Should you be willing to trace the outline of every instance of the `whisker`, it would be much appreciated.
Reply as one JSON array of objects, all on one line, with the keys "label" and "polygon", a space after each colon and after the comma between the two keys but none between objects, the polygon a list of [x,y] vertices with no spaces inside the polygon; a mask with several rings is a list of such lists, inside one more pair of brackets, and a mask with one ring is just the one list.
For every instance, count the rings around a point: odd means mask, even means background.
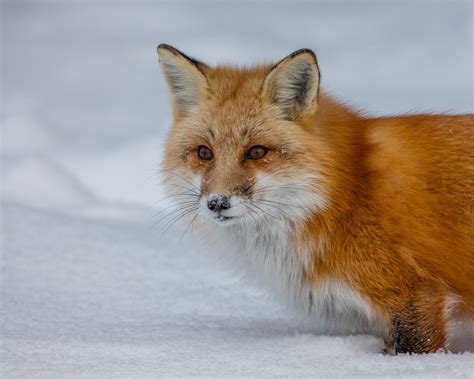
[{"label": "whisker", "polygon": [[251,203],[247,202],[244,204],[245,208],[249,211],[249,215],[255,223],[255,224],[260,226],[264,228],[265,229],[269,230],[268,222],[267,221],[264,216],[265,212],[261,211],[261,213],[259,213],[253,209],[253,208],[246,205]]},{"label": "whisker", "polygon": [[167,231],[168,231],[170,227],[176,223],[176,222],[189,214],[199,209],[198,205],[197,207],[196,207],[189,209],[186,210],[176,216],[167,223],[164,227],[165,228],[161,234],[162,237]]},{"label": "whisker", "polygon": [[184,231],[181,235],[179,239],[179,241],[180,243],[182,239],[186,233],[192,225],[196,219],[199,215],[199,213],[196,213],[196,214],[192,219]]},{"label": "whisker", "polygon": [[170,209],[177,208],[177,210],[181,208],[181,206],[184,206],[194,204],[199,204],[194,200],[184,200],[179,202],[171,204],[167,206],[162,209],[158,210],[154,216],[154,217],[158,217],[159,216],[164,212]]},{"label": "whisker", "polygon": [[[278,217],[275,216],[268,212],[267,212],[258,205],[258,201],[251,201],[250,203],[266,215],[279,220],[282,220],[282,218]],[[272,207],[276,209],[279,211],[284,214],[288,217],[284,211],[278,207],[274,206]],[[263,204],[261,205],[265,205],[267,204]]]},{"label": "whisker", "polygon": [[278,174],[283,172],[287,173],[288,172],[287,168],[283,167],[281,167],[267,173],[259,178],[261,180],[273,175]]},{"label": "whisker", "polygon": [[198,192],[193,189],[188,188],[177,184],[176,183],[172,183],[166,182],[165,185],[168,185],[177,187],[185,190],[196,195],[198,195],[201,193],[199,192]]},{"label": "whisker", "polygon": [[182,196],[195,197],[199,197],[199,196],[194,194],[186,193],[183,192],[183,193],[172,194],[165,196],[151,205],[152,207],[157,205],[161,202],[169,198],[174,197]]},{"label": "whisker", "polygon": [[195,185],[192,181],[182,175],[175,172],[176,171],[171,171],[174,169],[161,169],[163,170],[159,170],[158,173],[166,173],[174,175],[180,178],[189,184],[198,191],[200,191],[200,188]]},{"label": "whisker", "polygon": [[151,228],[155,227],[157,225],[165,219],[177,213],[178,212],[183,211],[183,210],[192,208],[196,206],[195,204],[190,204],[184,207],[181,207],[172,211],[161,217],[157,221],[152,224]]},{"label": "whisker", "polygon": [[253,214],[256,214],[258,218],[259,214],[255,211],[255,210],[248,206],[246,205],[249,203],[244,201],[244,206],[247,211],[249,211],[249,215],[256,224],[258,220],[258,219],[257,220]]},{"label": "whisker", "polygon": [[182,208],[178,210],[181,211],[176,214],[176,211],[173,215],[162,227],[162,228],[166,228],[171,222],[172,224],[177,217],[178,219],[187,212],[195,209],[197,208],[192,207],[188,207],[186,208]]},{"label": "whisker", "polygon": [[257,189],[253,191],[253,193],[270,192],[276,192],[278,188],[279,189],[289,189],[291,190],[304,192],[313,193],[313,189],[306,188],[296,187],[289,184],[284,184],[286,185],[278,185],[262,187]]},{"label": "whisker", "polygon": [[258,201],[260,202],[276,204],[284,206],[292,207],[296,207],[302,209],[306,209],[306,207],[296,204],[290,204],[276,201],[272,200],[264,199],[259,199]]}]

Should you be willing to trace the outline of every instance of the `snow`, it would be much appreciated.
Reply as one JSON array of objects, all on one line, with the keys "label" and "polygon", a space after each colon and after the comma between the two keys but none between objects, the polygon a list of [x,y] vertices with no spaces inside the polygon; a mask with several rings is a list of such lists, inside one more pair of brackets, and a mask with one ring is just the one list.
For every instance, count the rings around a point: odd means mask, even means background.
[{"label": "snow", "polygon": [[3,340],[5,351],[3,357],[6,376],[29,377],[33,375],[63,377],[74,375],[103,376],[207,375],[268,376],[281,375],[368,376],[373,375],[414,376],[418,374],[443,377],[468,374],[473,367],[473,353],[390,357],[381,354],[382,342],[371,336],[324,336],[310,321],[295,318],[216,265],[214,261],[196,241],[190,238],[177,245],[176,235],[170,234],[160,237],[143,226],[127,222],[90,220],[16,205],[4,205],[5,246],[3,284]]},{"label": "snow", "polygon": [[[55,164],[55,162],[49,159],[36,156],[24,156],[7,164],[4,170],[3,175],[2,195],[11,201],[22,203],[27,203],[38,207],[53,208],[53,207],[62,209],[74,207],[75,208],[88,206],[95,201],[93,194],[79,182],[71,174]],[[30,186],[34,183],[34,187]]]},{"label": "snow", "polygon": [[4,1],[2,5],[1,232],[1,341],[0,372],[2,377],[54,377],[243,376],[471,377],[474,370],[474,335],[471,324],[457,326],[452,342],[452,353],[394,357],[381,355],[382,341],[370,336],[330,335],[314,321],[295,315],[222,267],[191,232],[181,237],[185,227],[177,225],[162,234],[162,224],[153,226],[167,206],[156,170],[171,117],[167,94],[157,63],[155,46],[165,41],[209,63],[224,61],[242,64],[281,57],[303,46],[316,49],[323,74],[323,86],[349,103],[375,114],[424,110],[472,112],[472,6],[470,2],[408,3],[365,2],[301,3],[195,3],[40,2]]}]

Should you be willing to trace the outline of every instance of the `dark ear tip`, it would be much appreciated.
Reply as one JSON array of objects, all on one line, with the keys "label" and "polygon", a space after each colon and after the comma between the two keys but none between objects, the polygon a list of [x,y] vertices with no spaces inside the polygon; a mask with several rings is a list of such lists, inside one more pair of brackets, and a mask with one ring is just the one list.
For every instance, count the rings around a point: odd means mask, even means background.
[{"label": "dark ear tip", "polygon": [[179,56],[185,59],[189,62],[195,66],[200,70],[202,70],[202,68],[206,66],[204,63],[200,62],[195,59],[188,56],[182,52],[168,44],[162,43],[157,48],[158,54],[160,54],[160,51],[164,50],[168,51],[176,56]]},{"label": "dark ear tip", "polygon": [[317,64],[317,59],[316,55],[313,50],[312,50],[308,48],[304,48],[297,50],[288,56],[290,57],[288,58],[292,58],[294,57],[303,54],[309,54],[314,60]]},{"label": "dark ear tip", "polygon": [[166,50],[171,52],[175,54],[179,53],[177,49],[176,49],[170,45],[163,43],[162,43],[158,45],[157,50],[159,53],[161,49],[162,50]]}]

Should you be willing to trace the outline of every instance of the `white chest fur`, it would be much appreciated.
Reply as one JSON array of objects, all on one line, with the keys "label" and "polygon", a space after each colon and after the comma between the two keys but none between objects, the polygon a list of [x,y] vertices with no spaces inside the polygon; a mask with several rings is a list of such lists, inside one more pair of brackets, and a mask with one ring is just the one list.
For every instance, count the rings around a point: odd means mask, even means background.
[{"label": "white chest fur", "polygon": [[304,264],[290,236],[291,231],[285,222],[272,222],[272,227],[237,225],[213,230],[217,252],[236,269],[246,277],[255,283],[269,290],[270,294],[274,295],[292,307],[317,319],[319,324],[323,326],[327,331],[352,333],[379,330],[379,323],[365,300],[356,292],[346,285],[333,279],[327,279],[320,282],[317,287],[312,286],[304,279]]}]

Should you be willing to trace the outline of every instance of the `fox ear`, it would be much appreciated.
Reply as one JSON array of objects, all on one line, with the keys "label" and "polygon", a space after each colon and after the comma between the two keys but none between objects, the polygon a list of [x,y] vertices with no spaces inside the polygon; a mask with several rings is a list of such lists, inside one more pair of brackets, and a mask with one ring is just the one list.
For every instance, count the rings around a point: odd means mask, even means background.
[{"label": "fox ear", "polygon": [[301,49],[287,56],[273,67],[265,79],[263,86],[263,94],[272,103],[278,107],[285,119],[292,120],[303,117],[313,112],[316,108],[318,100],[320,73],[316,57],[313,51],[306,49]]},{"label": "fox ear", "polygon": [[172,96],[174,108],[178,116],[184,116],[189,115],[198,104],[203,95],[204,97],[207,90],[207,80],[204,71],[207,66],[205,64],[191,58],[182,53],[178,50],[166,44],[161,44],[157,47],[160,65]]}]

